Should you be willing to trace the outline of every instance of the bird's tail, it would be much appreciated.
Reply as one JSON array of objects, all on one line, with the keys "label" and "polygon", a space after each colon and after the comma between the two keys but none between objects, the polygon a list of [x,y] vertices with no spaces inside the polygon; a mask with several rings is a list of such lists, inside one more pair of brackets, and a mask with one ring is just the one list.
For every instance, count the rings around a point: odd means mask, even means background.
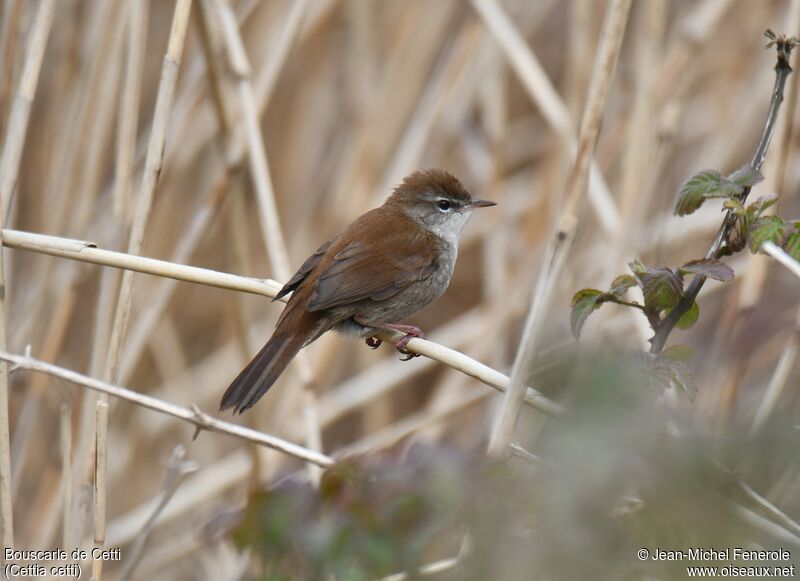
[{"label": "bird's tail", "polygon": [[222,398],[220,406],[220,412],[232,408],[235,413],[241,413],[251,407],[261,398],[277,379],[306,342],[303,334],[287,332],[281,329],[280,324],[278,329],[247,366],[241,371],[228,388]]}]

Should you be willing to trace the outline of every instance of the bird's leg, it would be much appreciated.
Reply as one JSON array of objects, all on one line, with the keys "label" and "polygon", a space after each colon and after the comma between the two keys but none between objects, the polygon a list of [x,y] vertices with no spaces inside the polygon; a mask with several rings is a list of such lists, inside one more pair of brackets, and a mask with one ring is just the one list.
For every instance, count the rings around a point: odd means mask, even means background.
[{"label": "bird's leg", "polygon": [[[396,349],[405,356],[401,360],[406,361],[419,356],[419,354],[408,351],[406,347],[410,339],[417,337],[420,338],[427,338],[425,334],[419,327],[412,325],[385,323],[376,324],[368,322],[358,317],[354,317],[357,323],[369,328],[398,331],[405,334],[402,338],[395,343]],[[383,341],[374,337],[368,337],[366,340],[367,345],[373,348],[377,348]]]}]

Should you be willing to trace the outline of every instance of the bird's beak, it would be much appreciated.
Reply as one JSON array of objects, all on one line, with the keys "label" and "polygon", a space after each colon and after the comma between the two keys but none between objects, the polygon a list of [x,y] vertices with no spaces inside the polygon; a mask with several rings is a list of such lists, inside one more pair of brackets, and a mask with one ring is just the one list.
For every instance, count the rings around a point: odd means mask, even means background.
[{"label": "bird's beak", "polygon": [[497,205],[496,202],[487,200],[475,199],[470,202],[469,207],[472,208],[476,208],[489,207]]}]

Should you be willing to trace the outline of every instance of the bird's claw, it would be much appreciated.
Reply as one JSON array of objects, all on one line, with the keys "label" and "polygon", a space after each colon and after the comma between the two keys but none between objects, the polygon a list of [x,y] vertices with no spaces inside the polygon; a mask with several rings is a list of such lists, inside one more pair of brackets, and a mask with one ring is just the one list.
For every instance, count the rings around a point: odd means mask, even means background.
[{"label": "bird's claw", "polygon": [[401,357],[401,361],[407,361],[420,356],[418,353],[412,352],[406,348],[409,341],[413,338],[417,337],[422,338],[426,338],[426,335],[418,327],[409,327],[406,333],[395,345],[396,349],[405,357]]},{"label": "bird's claw", "polygon": [[399,359],[402,361],[408,361],[412,359],[420,356],[418,353],[412,352],[405,349],[398,349],[399,352],[404,355],[404,356]]}]

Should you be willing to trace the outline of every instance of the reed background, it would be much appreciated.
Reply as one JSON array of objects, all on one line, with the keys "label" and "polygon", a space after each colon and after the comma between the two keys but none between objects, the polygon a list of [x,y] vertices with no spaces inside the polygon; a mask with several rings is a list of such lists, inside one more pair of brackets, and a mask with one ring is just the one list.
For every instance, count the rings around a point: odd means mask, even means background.
[{"label": "reed background", "polygon": [[[598,1],[435,0],[259,0],[193,2],[152,210],[137,209],[146,189],[146,159],[175,2],[83,0],[4,0],[0,28],[0,134],[7,137],[38,11],[53,10],[53,25],[43,27],[46,47],[27,127],[15,195],[3,201],[6,227],[91,241],[103,248],[127,252],[130,229],[146,223],[142,255],[280,282],[323,241],[384,198],[405,174],[422,167],[441,167],[457,175],[475,195],[499,201],[497,208],[476,215],[467,230],[453,281],[445,296],[414,319],[434,340],[508,373],[542,257],[560,211],[606,6]],[[607,188],[593,181],[547,320],[533,370],[543,370],[574,346],[569,331],[569,299],[579,287],[604,287],[636,257],[651,265],[676,265],[703,255],[722,218],[713,203],[686,219],[670,215],[677,189],[691,173],[711,167],[730,172],[749,161],[763,127],[773,76],[774,54],[764,50],[763,31],[800,32],[800,2],[646,0],[633,2],[594,157]],[[133,280],[130,320],[116,365],[112,335],[121,277],[116,270],[17,250],[5,250],[7,350],[20,354],[29,346],[34,357],[176,403],[214,413],[224,388],[268,336],[281,307],[257,296],[139,274]],[[209,554],[205,526],[241,504],[248,490],[303,467],[297,460],[209,431],[192,440],[193,426],[113,399],[108,413],[107,546],[120,546],[128,556],[164,490],[175,493],[160,513],[135,574],[141,578],[215,578],[235,575],[246,563],[224,535]],[[257,407],[236,421],[312,448],[319,444],[326,454],[397,447],[412,439],[483,450],[502,396],[473,379],[427,358],[401,363],[391,348],[370,351],[361,342],[330,335],[313,344]],[[797,279],[765,256],[734,256],[735,283],[709,283],[700,298],[701,322],[689,332],[675,331],[672,341],[693,344],[700,354],[693,365],[701,389],[695,401],[680,403],[710,433],[732,422],[752,422],[771,381],[777,385],[777,405],[797,417]],[[76,546],[93,538],[95,394],[44,375],[20,371],[10,375],[9,408],[15,545],[25,547]],[[789,124],[797,111],[791,96],[784,106],[758,195],[778,191],[782,216],[797,216],[798,146]],[[649,334],[644,321],[610,305],[589,320],[582,339],[642,348]],[[179,443],[194,466],[172,489],[165,463]],[[785,487],[774,503],[798,505]],[[531,56],[539,61],[547,77],[537,76]],[[111,563],[104,572],[115,577],[123,568]],[[559,388],[533,384],[555,398]],[[273,191],[277,220],[268,212]],[[518,33],[526,44],[506,43]],[[790,96],[800,76],[789,77]]]}]

